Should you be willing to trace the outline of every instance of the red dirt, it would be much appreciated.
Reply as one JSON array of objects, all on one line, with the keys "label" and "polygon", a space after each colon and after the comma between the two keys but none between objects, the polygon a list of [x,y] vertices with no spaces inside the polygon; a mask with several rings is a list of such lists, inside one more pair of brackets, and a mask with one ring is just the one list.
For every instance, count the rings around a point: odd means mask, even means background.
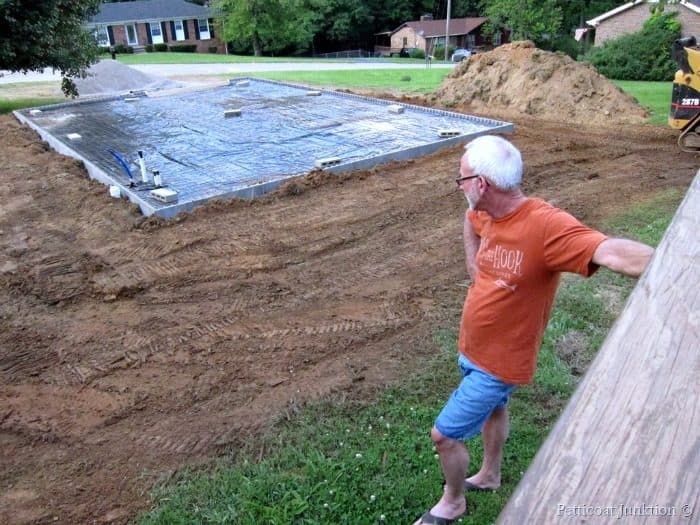
[{"label": "red dirt", "polygon": [[[456,147],[422,159],[343,176],[314,174],[259,202],[213,203],[170,222],[142,217],[123,201],[110,199],[106,187],[87,179],[80,165],[47,149],[33,132],[6,116],[0,119],[0,434],[0,523],[124,523],[148,505],[148,488],[183,465],[204,461],[255,436],[272,418],[305,402],[337,391],[360,397],[397,378],[400,370],[413,367],[432,352],[431,333],[437,326],[456,326],[466,285],[461,242],[461,224],[465,203],[453,184],[461,149]],[[592,225],[634,200],[642,200],[662,187],[687,187],[697,167],[697,158],[677,151],[674,131],[650,127],[590,128],[518,118],[512,138],[525,154],[527,191],[555,202]]]},{"label": "red dirt", "polygon": [[636,100],[599,73],[589,64],[575,61],[561,52],[556,53],[537,49],[531,41],[520,41],[501,46],[489,52],[475,55],[460,63],[429,98],[432,103],[448,106],[460,105],[472,112],[515,111],[542,119],[589,125],[640,124],[646,122],[647,111],[638,104]]}]

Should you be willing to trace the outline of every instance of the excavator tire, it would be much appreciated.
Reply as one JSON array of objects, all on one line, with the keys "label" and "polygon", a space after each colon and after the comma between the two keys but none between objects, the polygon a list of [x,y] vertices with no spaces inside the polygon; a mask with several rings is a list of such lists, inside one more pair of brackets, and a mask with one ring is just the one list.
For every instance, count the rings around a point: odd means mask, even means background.
[{"label": "excavator tire", "polygon": [[685,152],[694,153],[700,152],[700,113],[698,113],[688,124],[683,130],[678,138],[678,145],[681,150]]}]

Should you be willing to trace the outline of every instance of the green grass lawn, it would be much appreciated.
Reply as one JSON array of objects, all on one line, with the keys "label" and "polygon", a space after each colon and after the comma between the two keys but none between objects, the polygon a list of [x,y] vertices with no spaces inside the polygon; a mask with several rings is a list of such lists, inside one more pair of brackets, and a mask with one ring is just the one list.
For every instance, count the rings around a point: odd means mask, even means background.
[{"label": "green grass lawn", "polygon": [[[359,88],[397,90],[406,92],[429,93],[435,90],[449,73],[448,69],[406,69],[387,70],[322,71],[304,71],[264,72],[238,75],[306,83],[311,85],[328,86],[339,88]],[[672,82],[620,81],[612,81],[636,99],[639,103],[650,111],[649,124],[666,125],[671,101]],[[400,80],[408,76],[411,80]]]},{"label": "green grass lawn", "polygon": [[[360,61],[365,59],[342,58],[338,59],[322,59],[306,57],[271,57],[263,56],[259,57],[243,55],[232,55],[197,53],[167,52],[155,52],[151,53],[129,54],[117,54],[117,60],[127,65],[136,64],[185,64],[208,63],[244,63],[285,62],[318,63]],[[415,59],[394,57],[372,58],[372,62],[401,63],[424,63],[424,59]],[[103,55],[103,58],[109,58],[109,55]]]},{"label": "green grass lawn", "polygon": [[[433,344],[435,357],[428,362],[415,364],[418,371],[410,374],[411,379],[389,387],[367,406],[331,398],[303,408],[298,414],[276,425],[272,430],[207,471],[184,471],[166,485],[157,486],[153,493],[154,508],[137,519],[140,524],[319,524],[410,523],[435,502],[440,495],[442,479],[436,455],[428,432],[439,409],[459,379],[456,368],[455,329],[436,327]],[[562,284],[543,343],[534,384],[518,390],[511,401],[511,434],[504,451],[503,485],[497,492],[468,494],[470,514],[461,521],[464,525],[493,523],[510,496],[573,391],[582,371],[593,357],[617,314],[610,307],[610,303],[621,304],[634,285],[632,280],[601,270],[592,280],[569,276]],[[604,229],[613,234],[623,234],[657,244],[669,223],[684,192],[675,190],[662,192],[647,203],[633,207],[609,222]],[[574,356],[562,350],[562,341],[570,334],[577,334],[579,353]],[[473,472],[483,456],[479,438],[469,441]],[[270,452],[259,458],[260,450]]]},{"label": "green grass lawn", "polygon": [[[239,55],[232,55],[197,53],[169,52],[155,52],[151,53],[129,54],[118,54],[116,59],[120,62],[127,65],[138,64],[182,64],[213,63],[242,63],[265,62],[309,62],[313,59],[303,58],[273,57],[259,57]],[[108,55],[103,57],[108,58]]]},{"label": "green grass lawn", "polygon": [[410,93],[430,93],[437,88],[450,71],[450,69],[401,69],[338,71],[308,71],[286,72],[263,72],[252,74],[242,74],[233,76],[253,76],[260,78],[302,83],[316,86],[340,88],[388,90],[399,91]]},{"label": "green grass lawn", "polygon": [[615,80],[613,82],[626,92],[636,98],[639,103],[650,111],[649,123],[659,125],[666,125],[667,123],[671,103],[672,89],[672,82],[625,81]]},{"label": "green grass lawn", "polygon": [[[241,74],[236,76],[249,76],[309,84],[325,87],[381,89],[420,93],[429,93],[435,90],[449,73],[448,69],[435,68],[437,69],[356,70],[350,71],[304,71],[264,72],[249,74]],[[650,111],[649,123],[666,126],[671,99],[672,82],[622,81],[612,81],[618,86],[636,99],[639,103]],[[409,76],[411,80],[401,80]]]},{"label": "green grass lawn", "polygon": [[5,114],[15,110],[59,103],[69,100],[61,96],[60,86],[60,82],[56,81],[24,82],[16,82],[0,84],[0,114]]},{"label": "green grass lawn", "polygon": [[[16,110],[21,109],[65,102],[66,98],[48,98],[43,97],[39,98],[26,98],[8,99],[0,98],[0,115],[1,114],[9,113]],[[1,98],[1,90],[0,92],[0,96]]]}]

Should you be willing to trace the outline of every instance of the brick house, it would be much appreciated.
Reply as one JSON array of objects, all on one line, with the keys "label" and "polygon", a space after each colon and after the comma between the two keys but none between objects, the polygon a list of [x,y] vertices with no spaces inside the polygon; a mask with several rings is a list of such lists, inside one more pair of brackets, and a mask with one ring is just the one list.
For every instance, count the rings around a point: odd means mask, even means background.
[{"label": "brick house", "polygon": [[137,0],[127,2],[101,3],[100,12],[87,22],[86,26],[94,29],[100,46],[110,46],[121,44],[133,47],[135,52],[143,51],[147,44],[185,45],[196,45],[196,52],[211,52],[215,47],[217,53],[226,53],[225,44],[214,35],[214,19],[210,8],[181,0]]},{"label": "brick house", "polygon": [[[619,37],[623,34],[639,31],[650,16],[650,4],[658,3],[658,0],[635,0],[604,13],[586,22],[590,26],[595,27],[595,36],[594,45],[600,45],[610,39]],[[678,11],[678,20],[681,24],[682,36],[694,35],[700,38],[700,0],[693,1],[683,1],[673,4],[666,4],[665,11]]]},{"label": "brick house", "polygon": [[[433,20],[432,17],[426,16],[417,21],[406,22],[388,34],[389,38],[389,46],[375,46],[375,54],[384,54],[397,53],[402,49],[421,49],[427,54],[432,54],[436,46],[441,46],[445,45],[446,29],[446,20]],[[456,18],[450,20],[449,31],[449,45],[459,48],[475,49],[488,45],[496,46],[508,41],[509,33],[505,31],[498,33],[494,36],[482,34],[482,26],[488,19],[484,17],[475,17],[471,18]]]}]

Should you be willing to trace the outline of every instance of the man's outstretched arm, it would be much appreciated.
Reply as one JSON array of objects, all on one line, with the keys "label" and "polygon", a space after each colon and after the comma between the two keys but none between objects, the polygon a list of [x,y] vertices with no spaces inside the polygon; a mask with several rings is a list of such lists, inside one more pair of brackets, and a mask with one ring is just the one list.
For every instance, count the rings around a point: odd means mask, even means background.
[{"label": "man's outstretched arm", "polygon": [[653,248],[645,244],[632,240],[617,238],[604,240],[597,248],[593,255],[592,262],[598,265],[603,266],[615,272],[624,274],[633,277],[638,277],[644,270],[648,264],[654,252]]}]

